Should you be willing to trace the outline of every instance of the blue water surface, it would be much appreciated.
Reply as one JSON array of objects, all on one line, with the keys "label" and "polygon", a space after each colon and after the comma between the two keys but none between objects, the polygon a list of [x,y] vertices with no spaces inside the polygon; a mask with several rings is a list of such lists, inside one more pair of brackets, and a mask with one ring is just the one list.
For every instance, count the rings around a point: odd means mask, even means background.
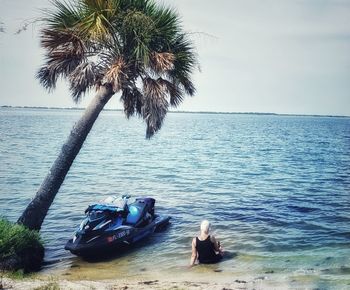
[{"label": "blue water surface", "polygon": [[[266,278],[282,277],[289,286],[302,285],[318,288],[347,289],[350,285],[350,118],[332,117],[225,114],[169,113],[161,131],[150,140],[145,139],[145,125],[137,118],[127,120],[121,112],[106,111],[101,114],[74,163],[50,210],[41,230],[46,244],[46,269],[69,267],[75,264],[84,269],[83,262],[63,249],[65,243],[81,220],[85,209],[89,204],[109,195],[130,194],[134,196],[151,196],[156,198],[158,213],[172,216],[172,224],[168,230],[151,238],[144,246],[115,261],[106,261],[103,267],[109,269],[122,262],[134,271],[146,271],[156,264],[165,271],[178,271],[189,262],[191,238],[197,234],[201,219],[210,219],[214,233],[224,246],[225,250],[232,253],[231,258],[219,264],[220,271],[235,275],[251,273]],[[78,110],[26,109],[2,108],[0,114],[0,214],[15,222],[39,187],[72,127],[82,113]]]}]

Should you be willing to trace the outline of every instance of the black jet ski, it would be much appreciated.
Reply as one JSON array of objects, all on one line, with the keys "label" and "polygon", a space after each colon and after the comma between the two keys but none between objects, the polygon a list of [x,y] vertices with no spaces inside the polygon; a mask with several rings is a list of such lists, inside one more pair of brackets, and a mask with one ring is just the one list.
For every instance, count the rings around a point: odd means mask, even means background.
[{"label": "black jet ski", "polygon": [[130,245],[152,234],[153,232],[161,230],[169,224],[170,217],[161,217],[155,213],[155,199],[151,198],[136,198],[135,202],[129,203],[130,196],[124,196],[120,199],[111,196],[101,203],[91,205],[85,210],[86,217],[81,223],[78,229],[74,234],[73,238],[66,242],[65,249],[78,256],[94,256],[102,252],[109,252],[121,248],[126,245]]}]

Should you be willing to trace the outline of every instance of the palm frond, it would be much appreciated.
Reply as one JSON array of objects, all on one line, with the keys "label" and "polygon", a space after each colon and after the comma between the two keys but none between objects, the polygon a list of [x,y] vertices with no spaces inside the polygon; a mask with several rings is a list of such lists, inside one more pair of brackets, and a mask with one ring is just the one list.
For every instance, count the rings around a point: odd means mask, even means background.
[{"label": "palm frond", "polygon": [[190,76],[186,75],[188,76],[183,76],[183,77],[179,79],[181,84],[186,92],[189,96],[193,96],[195,94],[196,90],[194,85],[190,77]]},{"label": "palm frond", "polygon": [[174,68],[174,63],[175,57],[173,53],[165,52],[160,52],[162,53],[157,52],[153,52],[150,56],[150,67],[156,72],[161,74],[162,73],[166,71],[168,71]]},{"label": "palm frond", "polygon": [[171,46],[171,42],[172,42],[175,36],[179,34],[181,30],[180,21],[178,14],[173,10],[169,8],[163,7],[155,7],[150,13],[154,22],[155,30],[154,35],[150,44],[153,50],[163,52],[168,51]]},{"label": "palm frond", "polygon": [[59,75],[54,71],[48,68],[48,65],[44,65],[37,71],[36,76],[42,86],[50,92],[56,88],[57,78],[58,80]]},{"label": "palm frond", "polygon": [[81,12],[80,5],[74,5],[72,1],[67,1],[51,0],[51,2],[55,8],[55,10],[45,10],[43,20],[46,24],[49,29],[61,29],[72,28],[81,20],[82,16]]},{"label": "palm frond", "polygon": [[169,72],[169,76],[173,83],[178,83],[182,86],[186,93],[192,96],[195,92],[195,88],[191,79],[192,74],[194,69],[198,66],[197,56],[192,46],[190,41],[185,34],[179,34],[176,39],[172,46],[171,50],[175,57],[174,64],[174,69]]},{"label": "palm frond", "polygon": [[86,93],[86,91],[95,85],[98,78],[98,75],[96,69],[95,64],[91,62],[84,62],[86,63],[82,63],[76,67],[74,71],[70,74],[69,78],[70,84],[70,90],[72,94],[73,99],[76,103],[81,99],[82,95]]},{"label": "palm frond", "polygon": [[83,56],[87,49],[82,39],[78,36],[76,34],[73,29],[43,29],[40,34],[41,42],[41,46],[46,49],[50,52],[57,49],[64,50],[73,54],[79,55]]},{"label": "palm frond", "polygon": [[131,88],[127,87],[125,88],[124,88],[121,96],[121,100],[123,103],[124,107],[124,111],[127,117],[128,118],[129,118],[135,114],[141,115],[142,101],[143,96],[142,95],[137,88]]},{"label": "palm frond", "polygon": [[41,42],[41,46],[47,51],[46,56],[46,63],[38,72],[36,76],[44,87],[49,90],[53,90],[55,88],[57,80],[60,76],[64,77],[68,77],[85,58],[85,55],[88,49],[86,45],[74,27],[81,18],[79,7],[72,5],[71,2],[62,2],[54,0],[53,3],[56,8],[56,11],[46,11],[43,20],[46,25],[46,27],[42,29],[40,34]]},{"label": "palm frond", "polygon": [[64,76],[69,76],[70,72],[74,71],[81,61],[81,57],[79,55],[71,54],[70,54],[65,51],[59,50],[53,52],[49,54],[49,57],[48,68],[51,69]]},{"label": "palm frond", "polygon": [[93,40],[98,40],[108,36],[108,29],[104,24],[102,19],[101,21],[101,17],[93,14],[92,14],[85,17],[84,21],[77,24],[77,27],[85,37],[90,39]]},{"label": "palm frond", "polygon": [[45,65],[40,68],[37,73],[36,77],[45,89],[51,90],[55,89],[57,80],[61,76],[66,77],[78,66],[81,61],[81,58],[73,55],[68,54],[64,51],[55,50],[47,55]]},{"label": "palm frond", "polygon": [[142,106],[142,116],[145,121],[147,126],[146,131],[146,138],[151,138],[161,127],[163,123],[165,117],[168,110],[169,104],[166,97],[166,92],[164,86],[158,81],[151,78],[146,78],[143,82],[143,88],[144,98]]},{"label": "palm frond", "polygon": [[113,23],[116,18],[116,13],[118,10],[118,3],[121,1],[111,0],[80,0],[74,1],[70,0],[64,1],[52,0],[56,10],[46,10],[43,20],[47,25],[49,29],[57,30],[64,29],[69,29],[73,31],[82,39],[92,41],[102,41],[107,38],[110,38],[114,32],[114,27]]},{"label": "palm frond", "polygon": [[128,77],[127,76],[127,67],[126,63],[122,57],[118,57],[108,71],[106,73],[104,78],[106,82],[112,84],[114,93],[119,91],[126,85]]},{"label": "palm frond", "polygon": [[184,93],[180,86],[177,84],[175,84],[167,80],[162,78],[158,78],[158,83],[162,85],[164,89],[167,93],[169,96],[169,102],[171,106],[176,107],[180,105],[184,98]]}]

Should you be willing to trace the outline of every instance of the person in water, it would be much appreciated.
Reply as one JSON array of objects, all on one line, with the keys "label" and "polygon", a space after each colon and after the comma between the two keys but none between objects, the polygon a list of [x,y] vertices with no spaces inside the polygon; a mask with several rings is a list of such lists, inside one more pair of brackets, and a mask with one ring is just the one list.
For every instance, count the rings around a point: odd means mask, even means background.
[{"label": "person in water", "polygon": [[200,236],[193,238],[192,243],[192,252],[190,264],[190,267],[194,265],[198,258],[199,263],[208,264],[217,263],[222,259],[223,255],[223,251],[220,245],[220,241],[218,243],[213,235],[209,235],[210,225],[209,221],[203,220],[200,227]]}]

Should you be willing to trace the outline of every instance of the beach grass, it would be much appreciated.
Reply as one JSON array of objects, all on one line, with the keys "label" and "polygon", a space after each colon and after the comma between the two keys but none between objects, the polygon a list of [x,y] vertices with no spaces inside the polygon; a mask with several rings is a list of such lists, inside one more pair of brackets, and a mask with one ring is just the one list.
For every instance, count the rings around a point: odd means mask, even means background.
[{"label": "beach grass", "polygon": [[38,267],[37,262],[43,258],[44,252],[43,242],[38,232],[30,230],[22,225],[10,222],[4,218],[0,218],[0,268],[4,270],[14,271],[23,270],[26,272],[33,270]]}]

